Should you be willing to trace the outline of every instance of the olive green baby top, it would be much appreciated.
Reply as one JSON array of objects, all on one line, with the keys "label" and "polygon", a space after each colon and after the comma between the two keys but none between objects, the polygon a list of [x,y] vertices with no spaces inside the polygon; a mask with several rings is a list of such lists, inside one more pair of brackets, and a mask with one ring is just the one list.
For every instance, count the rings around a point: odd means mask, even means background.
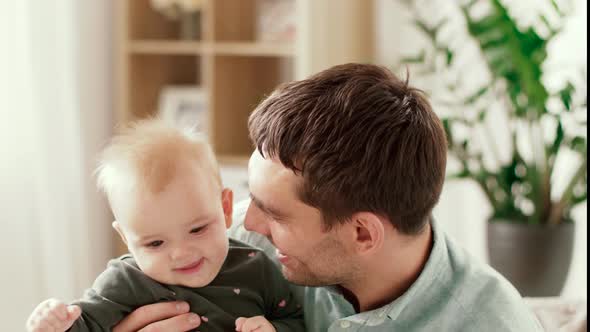
[{"label": "olive green baby top", "polygon": [[73,303],[82,307],[82,314],[69,331],[110,331],[112,327],[134,310],[144,305],[159,302],[183,300],[190,304],[191,311],[201,316],[200,332],[220,332],[235,331],[235,320],[239,317],[250,317],[262,315],[272,323],[277,331],[305,331],[301,306],[295,301],[288,284],[275,264],[261,251],[230,238],[228,255],[218,275],[209,285],[199,288],[192,288],[162,284],[150,278],[141,271],[131,255],[126,255],[110,261],[107,268],[96,280],[92,288],[86,291],[82,299]]}]

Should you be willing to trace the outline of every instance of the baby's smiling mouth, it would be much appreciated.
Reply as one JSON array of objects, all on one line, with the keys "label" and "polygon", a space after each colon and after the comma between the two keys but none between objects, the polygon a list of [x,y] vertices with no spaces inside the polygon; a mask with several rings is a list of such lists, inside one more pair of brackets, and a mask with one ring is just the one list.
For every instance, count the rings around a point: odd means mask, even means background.
[{"label": "baby's smiling mouth", "polygon": [[204,261],[204,258],[201,258],[201,259],[183,266],[176,268],[172,269],[176,272],[185,273],[193,273],[198,271],[202,265]]}]

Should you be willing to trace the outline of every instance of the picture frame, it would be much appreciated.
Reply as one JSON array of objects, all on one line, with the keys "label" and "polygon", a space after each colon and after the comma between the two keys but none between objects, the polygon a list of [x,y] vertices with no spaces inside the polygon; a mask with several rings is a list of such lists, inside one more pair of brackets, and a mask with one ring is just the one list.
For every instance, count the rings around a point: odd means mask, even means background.
[{"label": "picture frame", "polygon": [[257,14],[256,31],[256,40],[263,42],[274,42],[287,43],[294,42],[296,37],[296,0],[257,0],[256,5]]},{"label": "picture frame", "polygon": [[209,112],[208,110],[205,91],[200,87],[196,85],[172,85],[163,87],[159,95],[158,108],[159,116],[163,119],[171,122],[182,127],[190,127],[207,136],[210,134],[209,127]]}]

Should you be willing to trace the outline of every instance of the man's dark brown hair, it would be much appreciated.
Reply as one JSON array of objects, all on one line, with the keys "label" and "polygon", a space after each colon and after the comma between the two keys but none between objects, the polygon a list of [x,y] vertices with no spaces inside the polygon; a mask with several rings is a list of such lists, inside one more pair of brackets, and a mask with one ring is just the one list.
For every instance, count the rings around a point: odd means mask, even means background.
[{"label": "man's dark brown hair", "polygon": [[261,103],[250,116],[248,125],[251,139],[265,158],[278,158],[282,164],[303,177],[303,184],[298,193],[303,202],[320,210],[327,228],[348,221],[354,212],[372,212],[389,219],[398,230],[406,234],[418,234],[429,220],[433,208],[439,199],[445,176],[447,143],[442,123],[433,111],[423,92],[408,85],[408,81],[402,81],[387,69],[379,66],[362,64],[344,64],[327,69],[304,80],[288,83],[280,87]]}]

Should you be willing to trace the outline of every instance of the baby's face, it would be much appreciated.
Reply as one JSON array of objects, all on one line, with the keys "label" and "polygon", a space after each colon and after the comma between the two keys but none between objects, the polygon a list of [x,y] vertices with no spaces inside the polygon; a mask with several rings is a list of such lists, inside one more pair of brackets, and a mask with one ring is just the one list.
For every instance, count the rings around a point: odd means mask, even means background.
[{"label": "baby's face", "polygon": [[180,171],[174,180],[159,194],[139,194],[126,219],[119,221],[119,228],[139,266],[148,276],[161,283],[194,287],[202,287],[207,285],[215,278],[224,262],[228,252],[228,240],[225,229],[231,225],[232,194],[230,190],[221,190],[214,177],[201,171],[196,166],[191,170]]}]

